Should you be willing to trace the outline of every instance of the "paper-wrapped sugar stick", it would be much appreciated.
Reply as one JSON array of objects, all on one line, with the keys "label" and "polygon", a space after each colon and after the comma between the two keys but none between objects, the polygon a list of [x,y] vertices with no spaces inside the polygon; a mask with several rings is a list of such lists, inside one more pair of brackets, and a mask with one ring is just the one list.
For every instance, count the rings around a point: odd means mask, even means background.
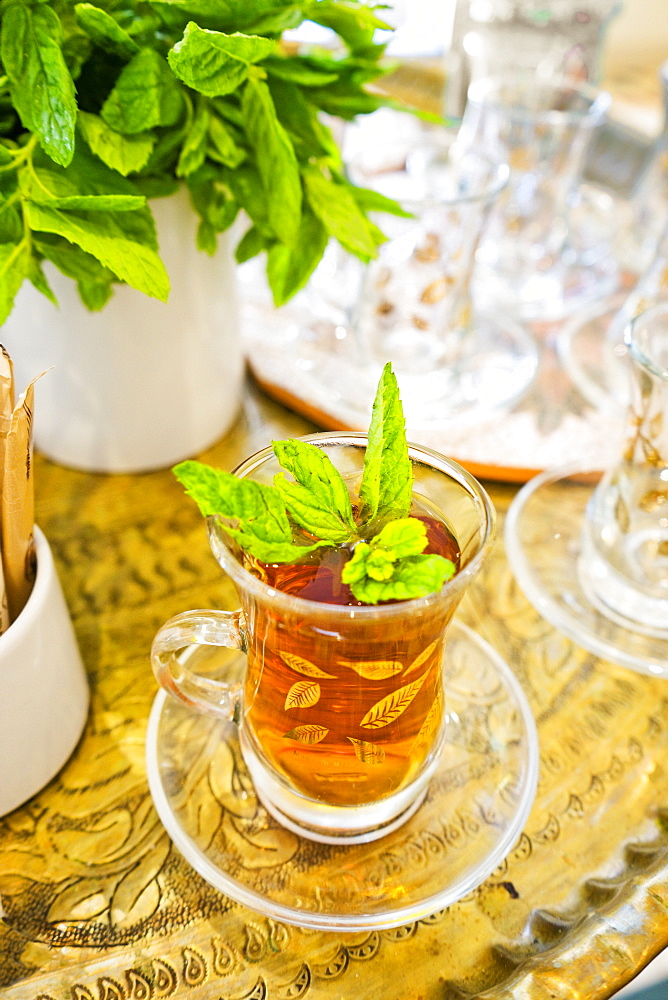
[{"label": "paper-wrapped sugar stick", "polygon": [[33,533],[34,517],[33,455],[32,440],[34,388],[35,378],[19,398],[12,413],[10,427],[5,439],[4,466],[2,472],[2,495],[0,501],[0,519],[2,547],[2,560],[10,621],[15,621],[30,595],[36,574],[36,564]]},{"label": "paper-wrapped sugar stick", "polygon": [[[4,469],[5,443],[11,427],[12,416],[14,408],[14,377],[12,361],[4,346],[0,345],[0,472]],[[10,622],[7,594],[5,585],[4,572],[0,560],[0,634],[4,633]],[[0,488],[3,482],[0,474]]]}]

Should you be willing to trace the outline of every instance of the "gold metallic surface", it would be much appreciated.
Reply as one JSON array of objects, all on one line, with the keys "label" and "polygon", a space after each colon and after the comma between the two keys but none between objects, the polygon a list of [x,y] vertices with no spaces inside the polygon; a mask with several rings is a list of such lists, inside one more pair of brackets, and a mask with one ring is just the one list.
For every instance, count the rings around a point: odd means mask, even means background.
[{"label": "gold metallic surface", "polygon": [[[471,996],[497,1000],[605,1000],[668,943],[668,685],[599,660],[576,647],[542,620],[517,589],[504,557],[502,539],[459,614],[503,655],[522,684],[537,718],[542,751],[538,795],[524,831],[508,858],[478,890],[433,917],[391,930],[350,934],[307,931],[277,923],[231,902],[206,884],[173,849],[155,814],[145,781],[144,740],[148,715],[156,690],[147,655],[155,629],[174,613],[194,607],[235,607],[235,594],[210,553],[203,520],[168,471],[134,476],[89,475],[64,469],[37,458],[37,519],[51,544],[90,678],[93,704],[86,730],[71,760],[40,794],[0,821],[0,997],[4,1000],[252,1000],[348,1000],[459,1000]],[[203,458],[228,469],[275,437],[310,432],[313,427],[250,389],[236,427]],[[489,485],[501,515],[516,491],[511,486]],[[202,814],[201,824],[216,823],[216,816]]]}]

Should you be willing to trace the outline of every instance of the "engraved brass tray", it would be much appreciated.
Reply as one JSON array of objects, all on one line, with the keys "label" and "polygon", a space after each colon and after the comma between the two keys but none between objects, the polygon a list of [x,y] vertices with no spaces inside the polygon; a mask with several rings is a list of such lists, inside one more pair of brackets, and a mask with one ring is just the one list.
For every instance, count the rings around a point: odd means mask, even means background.
[{"label": "engraved brass tray", "polygon": [[[202,519],[167,471],[135,476],[100,476],[65,470],[37,458],[37,519],[51,543],[90,679],[93,702],[88,724],[74,756],[45,790],[0,822],[0,997],[4,1000],[278,1000],[354,998],[375,1000],[455,1000],[484,996],[486,1000],[605,1000],[668,944],[668,690],[665,682],[606,663],[577,647],[540,618],[516,586],[504,556],[501,533],[488,565],[462,607],[459,618],[482,635],[514,670],[536,716],[541,749],[539,784],[534,806],[510,854],[476,890],[436,914],[389,929],[346,933],[301,929],[255,914],[208,886],[172,847],[148,796],[144,756],[147,721],[156,690],[147,654],[159,624],[186,607],[236,607],[236,596],[210,553]],[[311,432],[312,426],[249,388],[237,427],[203,458],[228,469],[275,437]],[[498,483],[489,488],[501,516],[516,490]],[[203,829],[215,829],[220,814],[203,807],[199,817]]]}]

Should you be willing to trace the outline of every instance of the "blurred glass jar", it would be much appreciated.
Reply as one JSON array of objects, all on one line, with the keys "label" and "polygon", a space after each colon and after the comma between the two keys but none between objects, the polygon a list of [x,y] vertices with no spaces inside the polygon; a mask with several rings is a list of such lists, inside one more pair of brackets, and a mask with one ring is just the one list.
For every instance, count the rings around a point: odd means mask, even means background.
[{"label": "blurred glass jar", "polygon": [[457,0],[454,15],[451,50],[448,56],[448,79],[446,93],[446,113],[458,117],[463,113],[469,86],[475,80],[520,68],[539,79],[559,78],[565,81],[593,83],[597,81],[600,48],[609,22],[622,8],[622,0],[521,0]]}]

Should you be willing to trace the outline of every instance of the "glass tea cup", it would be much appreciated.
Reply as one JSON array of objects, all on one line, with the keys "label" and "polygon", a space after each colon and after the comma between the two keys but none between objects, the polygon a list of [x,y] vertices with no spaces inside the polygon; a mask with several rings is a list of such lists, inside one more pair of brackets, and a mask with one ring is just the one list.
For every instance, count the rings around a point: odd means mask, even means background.
[{"label": "glass tea cup", "polygon": [[[328,843],[369,842],[400,826],[420,806],[444,743],[447,696],[442,679],[448,626],[468,586],[481,569],[495,534],[495,512],[487,493],[473,477],[453,461],[425,448],[409,447],[414,476],[414,512],[423,517],[447,555],[447,541],[458,571],[438,592],[416,599],[378,605],[325,603],[313,598],[321,578],[310,563],[275,567],[259,566],[239,550],[220,517],[207,518],[210,544],[218,562],[236,585],[241,607],[238,611],[196,610],[177,615],[160,628],[152,645],[152,663],[157,679],[169,693],[193,709],[237,722],[242,754],[260,800],[270,814],[284,826],[308,838]],[[327,452],[354,495],[361,479],[367,436],[331,433],[304,438]],[[198,670],[197,648],[223,646],[247,654],[243,679],[235,680],[231,669],[216,677]],[[245,460],[235,471],[237,476],[269,484],[281,469],[270,447]]]},{"label": "glass tea cup", "polygon": [[627,416],[626,439],[621,458],[602,478],[593,493],[586,510],[578,575],[583,589],[596,608],[631,631],[660,638],[668,638],[668,303],[662,303],[640,313],[628,323],[625,334],[631,377],[631,398]]},{"label": "glass tea cup", "polygon": [[610,247],[614,221],[605,198],[603,207],[584,195],[580,183],[587,150],[595,130],[604,120],[612,99],[607,93],[585,85],[576,86],[557,80],[542,80],[530,74],[509,71],[499,77],[478,79],[471,85],[461,127],[463,141],[506,159],[510,166],[510,179],[493,209],[478,251],[473,287],[474,299],[480,308],[503,309],[528,322],[560,319],[615,288],[617,274]]},{"label": "glass tea cup", "polygon": [[381,221],[386,240],[379,248],[378,257],[366,265],[351,324],[360,347],[360,374],[366,369],[367,392],[353,382],[356,397],[370,394],[386,361],[391,359],[400,386],[407,422],[414,427],[449,425],[457,419],[472,420],[509,408],[530,387],[537,365],[536,346],[520,325],[499,314],[484,313],[471,302],[471,283],[477,251],[489,217],[508,181],[509,169],[504,159],[462,144],[457,131],[447,129],[412,142],[379,143],[360,151],[350,164],[351,180],[397,201],[409,217],[389,216]]}]

